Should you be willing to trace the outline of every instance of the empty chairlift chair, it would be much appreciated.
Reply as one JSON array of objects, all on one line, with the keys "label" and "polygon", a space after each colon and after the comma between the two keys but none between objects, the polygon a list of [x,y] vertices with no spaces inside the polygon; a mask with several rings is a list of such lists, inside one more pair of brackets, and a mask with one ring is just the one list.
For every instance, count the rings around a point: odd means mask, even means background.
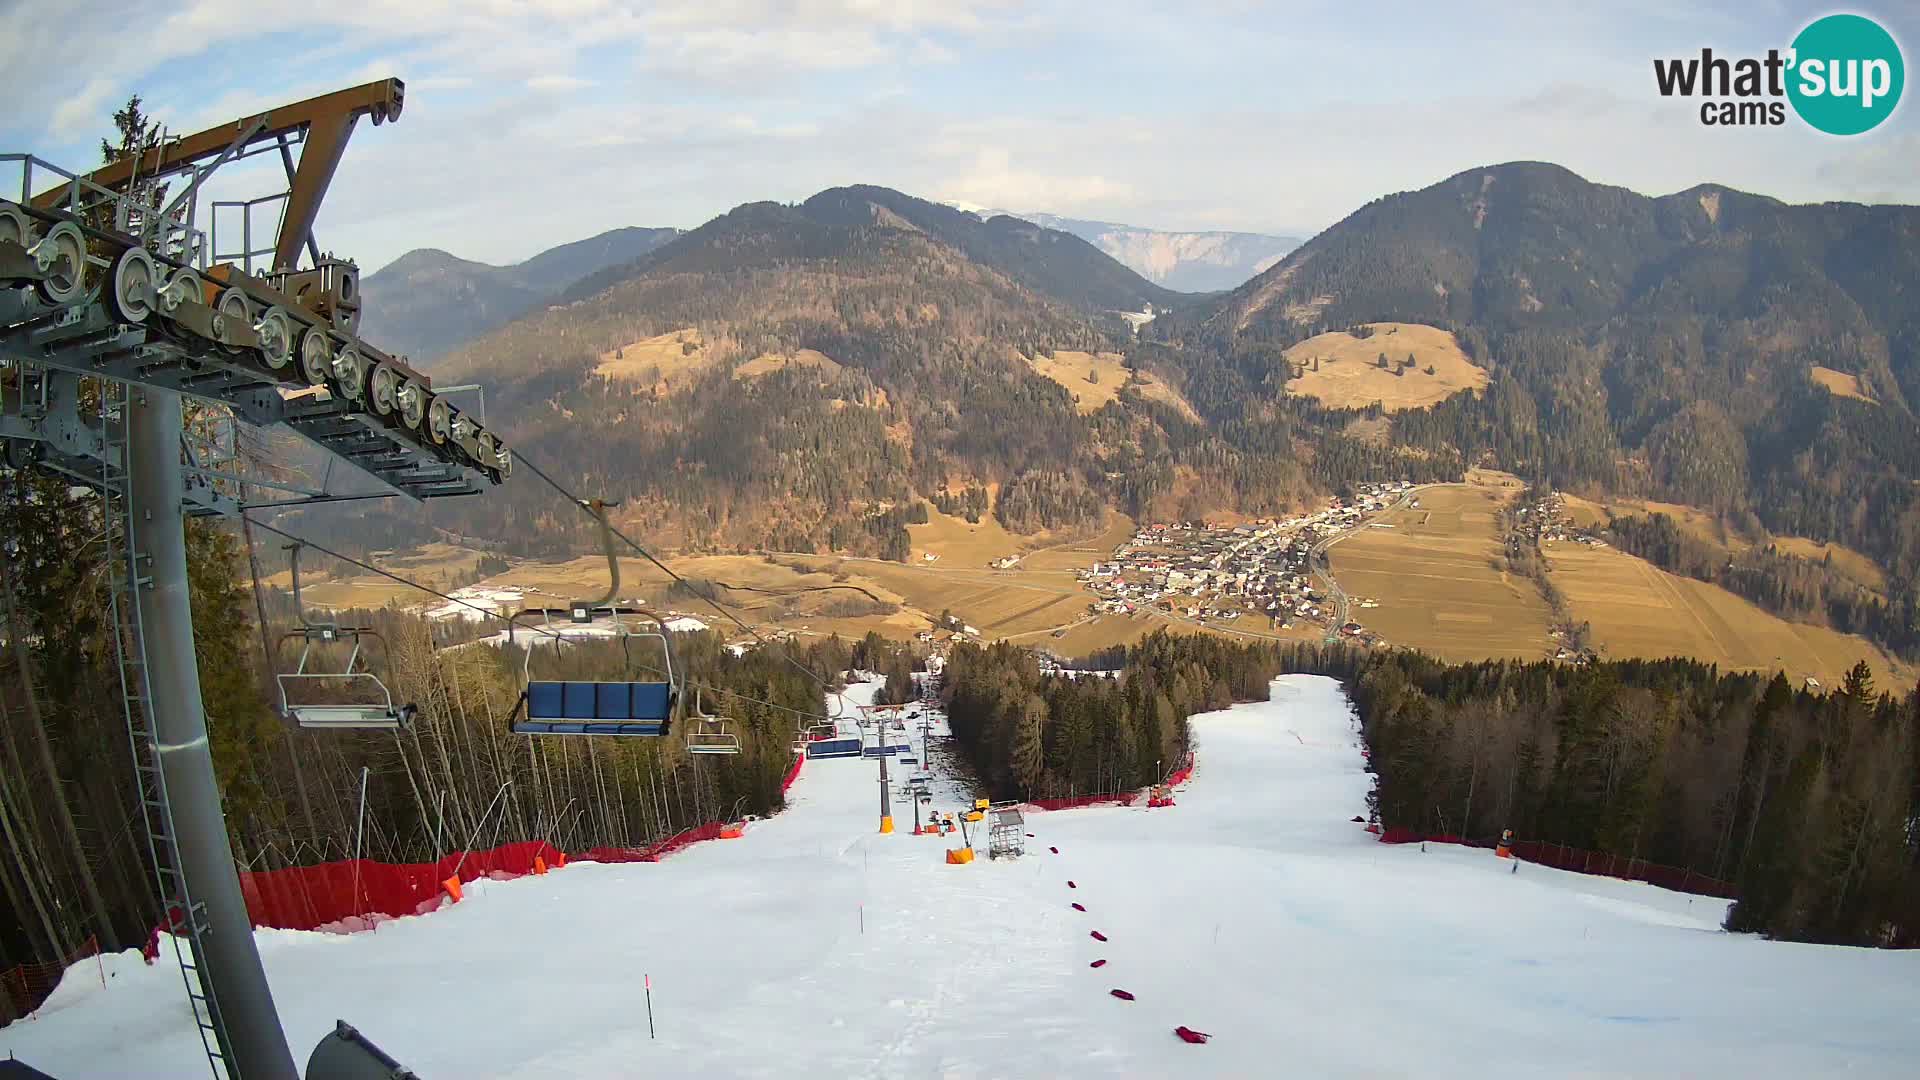
[{"label": "empty chairlift chair", "polygon": [[[509,725],[512,733],[536,735],[594,735],[660,737],[668,734],[680,704],[680,681],[669,636],[660,617],[638,608],[578,605],[567,610],[571,622],[585,624],[607,617],[616,621],[627,678],[616,680],[535,679],[532,671],[538,643],[529,643],[523,670],[527,687]],[[635,679],[641,670],[634,662],[633,642],[650,639],[660,643],[663,679]],[[625,623],[628,617],[644,618],[660,628],[656,631],[632,632]],[[566,639],[563,632],[551,632],[556,657]],[[548,615],[548,609],[532,609],[520,613]]]},{"label": "empty chairlift chair", "polygon": [[[682,682],[664,619],[642,608],[617,606],[613,601],[620,585],[619,568],[605,511],[612,504],[592,499],[582,504],[599,521],[611,580],[605,595],[595,600],[573,602],[567,609],[527,608],[508,621],[510,641],[516,628],[538,618],[541,632],[552,638],[555,658],[559,658],[566,634],[550,629],[556,615],[575,625],[589,625],[603,618],[612,620],[622,647],[624,679],[612,681],[594,680],[537,679],[533,671],[538,642],[528,644],[523,670],[525,689],[509,721],[514,734],[545,735],[592,735],[660,737],[668,734],[682,704]],[[632,646],[636,640],[658,641],[663,665],[649,670],[636,664]],[[635,632],[628,627],[630,617],[653,623],[654,630]],[[660,678],[637,678],[644,672]]]},{"label": "empty chairlift chair", "polygon": [[[362,644],[369,639],[380,642],[383,662],[388,656],[384,638],[371,628],[309,622],[304,614],[299,567],[299,545],[289,545],[295,608],[302,627],[282,635],[282,640],[301,639],[302,648],[295,672],[276,675],[279,713],[306,729],[405,729],[417,711],[413,704],[395,705],[388,687],[375,673],[363,667]],[[321,670],[329,645],[351,645],[345,664],[337,671]]]},{"label": "empty chairlift chair", "polygon": [[724,718],[707,714],[701,706],[700,693],[697,687],[694,707],[689,715],[686,748],[690,754],[738,754],[741,748],[738,736],[727,727]]}]

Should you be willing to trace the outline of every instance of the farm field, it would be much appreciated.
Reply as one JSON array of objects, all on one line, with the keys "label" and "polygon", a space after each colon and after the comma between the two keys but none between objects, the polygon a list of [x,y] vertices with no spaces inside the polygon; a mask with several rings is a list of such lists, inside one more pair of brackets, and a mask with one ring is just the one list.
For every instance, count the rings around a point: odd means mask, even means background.
[{"label": "farm field", "polygon": [[[394,603],[409,605],[431,598],[420,591],[385,578],[364,574],[352,567],[310,551],[302,559],[303,598],[311,605],[321,607],[378,609]],[[480,562],[483,552],[457,545],[436,542],[406,553],[378,553],[377,563],[400,575],[435,588],[450,589],[460,577],[471,573]],[[276,536],[257,532],[255,539],[263,585],[280,590],[291,590],[291,572]],[[322,578],[319,573],[335,569],[347,571],[339,576]]]},{"label": "farm field", "polygon": [[[1451,662],[1502,657],[1537,659],[1551,655],[1550,611],[1533,582],[1495,569],[1492,562],[1501,554],[1494,514],[1514,491],[1487,479],[1477,483],[1431,487],[1420,491],[1418,507],[1406,507],[1384,514],[1378,521],[1391,529],[1366,528],[1328,548],[1334,577],[1356,602],[1352,617],[1393,644],[1421,649]],[[1361,598],[1378,600],[1377,608],[1359,608]]]},{"label": "farm field", "polygon": [[632,342],[599,355],[595,373],[605,379],[654,386],[666,391],[680,389],[694,381],[714,361],[699,331],[693,327]]},{"label": "farm field", "polygon": [[1817,365],[1810,367],[1809,375],[1812,382],[1826,390],[1833,395],[1872,403],[1876,403],[1874,398],[1866,392],[1856,375]]},{"label": "farm field", "polygon": [[1591,623],[1596,646],[1606,658],[1691,656],[1732,669],[1783,670],[1796,682],[1810,676],[1832,687],[1857,660],[1864,659],[1882,676],[1895,675],[1900,683],[1911,682],[1914,672],[1892,661],[1866,640],[1821,627],[1785,621],[1714,585],[1666,573],[1643,560],[1614,549],[1551,542],[1545,546],[1554,584],[1563,592],[1573,618]]},{"label": "farm field", "polygon": [[1144,397],[1170,405],[1190,419],[1198,422],[1198,415],[1187,401],[1172,387],[1150,372],[1127,369],[1123,354],[1057,350],[1050,356],[1022,357],[1037,373],[1065,388],[1075,399],[1076,411],[1083,415],[1095,412],[1114,400],[1129,383]]},{"label": "farm field", "polygon": [[[1284,353],[1287,360],[1306,369],[1286,384],[1288,394],[1315,398],[1328,407],[1361,408],[1377,402],[1388,412],[1427,407],[1462,391],[1477,391],[1488,385],[1487,371],[1471,363],[1450,332],[1419,324],[1385,322],[1371,324],[1375,333],[1362,339],[1342,330],[1320,334],[1294,345]],[[1396,365],[1412,355],[1416,366],[1402,374],[1378,367],[1378,358],[1383,353]]]},{"label": "farm field", "polygon": [[[1745,550],[1753,546],[1756,541],[1725,529],[1717,517],[1702,508],[1648,500],[1624,499],[1603,503],[1571,495],[1562,495],[1565,511],[1572,524],[1582,528],[1603,528],[1611,516],[1660,513],[1672,518],[1682,531],[1700,540],[1731,552]],[[1884,570],[1870,557],[1844,545],[1791,536],[1773,536],[1764,541],[1782,553],[1818,562],[1831,558],[1833,568],[1855,583],[1884,596],[1887,582]]]},{"label": "farm field", "polygon": [[[985,568],[991,562],[1022,550],[1023,539],[1005,530],[991,512],[983,513],[978,522],[969,522],[962,516],[944,514],[929,504],[929,522],[922,524],[909,524],[911,559],[917,564],[925,561],[922,557],[931,553],[941,567]],[[997,497],[997,489],[989,489],[990,499]]]},{"label": "farm field", "polygon": [[1624,498],[1603,502],[1563,494],[1562,498],[1567,516],[1571,523],[1582,528],[1605,527],[1610,517],[1662,514],[1672,519],[1681,531],[1707,543],[1717,545],[1730,550],[1741,550],[1750,545],[1746,540],[1724,528],[1718,517],[1707,510],[1687,505],[1632,498]]},{"label": "farm field", "polygon": [[[666,562],[685,577],[727,585],[719,591],[727,606],[761,630],[778,627],[814,635],[861,636],[871,630],[900,640],[929,628],[942,610],[951,610],[990,639],[1010,635],[1072,655],[1139,637],[1151,627],[1150,619],[1079,626],[1093,597],[1079,588],[1074,571],[1108,555],[1134,528],[1124,515],[1110,514],[1103,530],[1090,536],[1057,541],[1046,535],[1018,537],[1006,532],[989,514],[978,525],[935,512],[927,525],[913,526],[916,557],[927,549],[943,553],[939,562],[906,564],[826,555],[718,555],[669,557]],[[606,587],[606,566],[600,555],[560,561],[522,563],[477,583],[477,589],[520,590],[532,606],[599,595]],[[332,561],[315,556],[307,564],[305,596],[312,607],[434,607],[441,602],[405,585],[356,571],[322,581],[314,573]],[[738,631],[697,597],[671,592],[665,575],[643,559],[620,559],[622,595],[704,619],[725,635]],[[448,544],[435,544],[411,554],[383,557],[382,564],[403,575],[444,590],[477,565],[481,553]],[[1024,550],[1032,553],[1018,570],[995,571],[987,562]],[[290,577],[284,567],[262,583],[288,589]],[[1047,636],[1062,626],[1073,628],[1060,640]],[[857,586],[876,599],[836,585]]]},{"label": "farm field", "polygon": [[1819,542],[1801,537],[1774,537],[1770,543],[1780,552],[1818,562],[1831,558],[1834,569],[1844,576],[1870,590],[1884,595],[1887,587],[1885,571],[1868,556],[1840,544]]}]

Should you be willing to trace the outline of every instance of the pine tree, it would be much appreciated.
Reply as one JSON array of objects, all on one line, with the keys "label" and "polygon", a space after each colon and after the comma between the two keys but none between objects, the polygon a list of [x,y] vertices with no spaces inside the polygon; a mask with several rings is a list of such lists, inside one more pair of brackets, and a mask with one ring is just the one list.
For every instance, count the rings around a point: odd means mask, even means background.
[{"label": "pine tree", "polygon": [[1024,792],[1031,793],[1042,786],[1046,775],[1047,763],[1044,745],[1044,728],[1048,715],[1047,703],[1037,694],[1028,693],[1023,701],[1017,719],[1012,751],[1012,763],[1014,778]]}]

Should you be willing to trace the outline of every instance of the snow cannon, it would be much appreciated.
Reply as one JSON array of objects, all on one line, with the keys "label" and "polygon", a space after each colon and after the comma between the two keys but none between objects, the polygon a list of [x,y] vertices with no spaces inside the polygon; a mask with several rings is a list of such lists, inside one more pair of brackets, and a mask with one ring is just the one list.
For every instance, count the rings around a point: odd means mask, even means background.
[{"label": "snow cannon", "polygon": [[1497,857],[1504,858],[1513,858],[1511,849],[1512,841],[1512,829],[1503,829],[1502,835],[1495,852]]}]

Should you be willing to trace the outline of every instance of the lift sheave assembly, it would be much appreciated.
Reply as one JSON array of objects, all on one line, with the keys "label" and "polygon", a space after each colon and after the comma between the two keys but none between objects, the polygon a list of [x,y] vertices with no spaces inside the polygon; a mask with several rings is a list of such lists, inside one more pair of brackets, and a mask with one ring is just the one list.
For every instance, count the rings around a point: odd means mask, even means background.
[{"label": "lift sheave assembly", "polygon": [[[89,173],[68,171],[28,153],[0,154],[0,459],[7,468],[45,470],[96,492],[114,648],[147,857],[193,1017],[213,1075],[286,1080],[298,1076],[253,939],[209,750],[188,598],[184,519],[373,498],[429,499],[480,494],[506,479],[513,457],[479,419],[455,407],[420,370],[360,336],[359,269],[319,249],[312,228],[356,123],[396,121],[405,100],[401,80],[383,79],[153,143]],[[307,727],[400,729],[411,716],[367,665],[372,629],[310,622],[301,613],[302,661],[278,680],[277,705],[290,720]],[[262,467],[237,451],[239,426],[289,431],[325,455],[327,474],[317,482]],[[264,154],[284,167],[286,190],[237,202],[216,201],[209,183],[224,166]],[[277,225],[255,232],[254,211],[278,212]]]}]

